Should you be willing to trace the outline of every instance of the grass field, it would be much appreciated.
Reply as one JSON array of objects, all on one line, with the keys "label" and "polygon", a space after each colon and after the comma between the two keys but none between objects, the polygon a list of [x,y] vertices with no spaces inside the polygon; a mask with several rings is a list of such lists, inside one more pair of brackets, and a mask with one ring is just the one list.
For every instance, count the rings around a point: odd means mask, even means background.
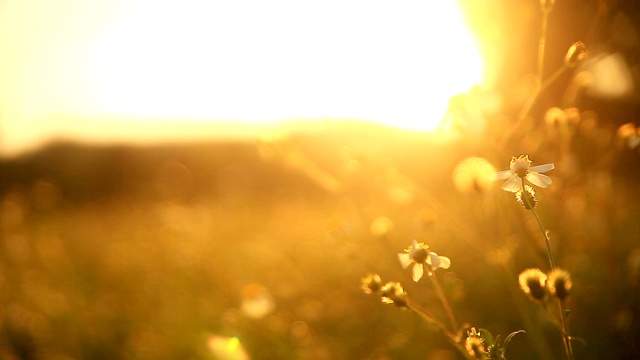
[{"label": "grass field", "polygon": [[[411,273],[399,266],[397,255],[416,238],[452,260],[451,268],[436,273],[460,321],[504,336],[522,328],[528,333],[514,337],[506,355],[514,360],[563,358],[562,339],[542,311],[518,289],[517,274],[528,267],[548,268],[544,243],[530,214],[496,183],[473,183],[468,189],[453,180],[454,169],[469,155],[484,156],[499,170],[508,167],[509,158],[486,152],[487,144],[412,134],[384,128],[360,128],[304,134],[255,143],[210,143],[149,147],[92,147],[61,144],[1,164],[2,205],[0,215],[0,359],[242,359],[241,347],[251,359],[451,359],[462,358],[438,331],[411,312],[387,306],[360,291],[360,278],[373,271],[388,281],[400,281],[410,296],[444,321],[445,315],[429,283],[411,281]],[[558,147],[546,147],[530,154],[535,163],[556,162],[552,186],[538,190],[538,213],[550,232],[557,264],[571,273],[574,285],[570,300],[572,334],[586,342],[573,344],[578,359],[629,359],[640,354],[639,320],[640,238],[637,154],[607,145],[597,157],[586,157],[588,136],[575,136],[571,158]]]}]

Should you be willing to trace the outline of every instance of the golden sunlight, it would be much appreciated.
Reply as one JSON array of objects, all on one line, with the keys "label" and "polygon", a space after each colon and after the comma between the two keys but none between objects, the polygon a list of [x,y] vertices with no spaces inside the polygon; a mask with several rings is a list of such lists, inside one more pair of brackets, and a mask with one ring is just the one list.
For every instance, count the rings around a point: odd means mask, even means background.
[{"label": "golden sunlight", "polygon": [[342,118],[369,120],[411,129],[434,129],[443,117],[450,97],[466,90],[481,80],[481,61],[454,1],[433,3],[419,1],[390,5],[381,2],[361,1],[340,2],[332,1],[313,4],[290,1],[262,2],[188,2],[178,8],[162,2],[148,1],[142,3],[103,37],[98,44],[95,69],[100,106],[97,110],[133,115],[268,122],[287,119]]},{"label": "golden sunlight", "polygon": [[[408,129],[427,130],[436,128],[446,112],[450,98],[482,82],[483,66],[478,50],[454,0],[438,2],[410,1],[392,4],[374,1],[327,1],[310,3],[287,0],[230,2],[190,0],[182,2],[147,0],[83,1],[60,0],[49,6],[37,0],[7,0],[0,14],[0,50],[7,65],[0,69],[0,99],[5,137],[2,146],[31,138],[51,136],[93,139],[82,132],[127,133],[132,122],[154,128],[186,121],[203,124],[243,122],[263,125],[281,121],[322,119],[371,121]],[[152,137],[153,129],[135,135]]]}]

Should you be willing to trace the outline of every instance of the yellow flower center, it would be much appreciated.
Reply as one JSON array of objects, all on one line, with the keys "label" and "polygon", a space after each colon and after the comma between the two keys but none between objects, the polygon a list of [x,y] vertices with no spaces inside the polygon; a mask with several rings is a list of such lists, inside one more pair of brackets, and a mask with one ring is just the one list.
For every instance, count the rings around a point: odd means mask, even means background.
[{"label": "yellow flower center", "polygon": [[525,178],[528,172],[531,162],[528,157],[528,155],[522,155],[518,157],[512,157],[510,165],[510,169],[514,171],[520,178]]},{"label": "yellow flower center", "polygon": [[412,260],[417,263],[423,263],[427,260],[428,253],[427,249],[422,247],[420,247],[414,251],[413,255]]}]

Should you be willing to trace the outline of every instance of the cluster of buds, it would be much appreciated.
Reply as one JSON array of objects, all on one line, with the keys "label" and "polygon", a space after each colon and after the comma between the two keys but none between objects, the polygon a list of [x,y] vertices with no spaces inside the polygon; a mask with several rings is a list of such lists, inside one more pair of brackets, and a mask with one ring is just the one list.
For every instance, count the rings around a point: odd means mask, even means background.
[{"label": "cluster of buds", "polygon": [[407,295],[399,282],[389,282],[383,285],[383,282],[378,274],[369,274],[361,280],[363,291],[368,294],[379,294],[383,303],[389,304],[393,304],[399,307],[404,308],[408,308]]},{"label": "cluster of buds", "polygon": [[567,271],[560,269],[554,269],[547,275],[539,269],[528,269],[519,274],[519,283],[523,292],[529,296],[531,300],[538,303],[542,303],[546,300],[548,296],[552,296],[563,302],[569,296],[572,286],[570,275]]}]

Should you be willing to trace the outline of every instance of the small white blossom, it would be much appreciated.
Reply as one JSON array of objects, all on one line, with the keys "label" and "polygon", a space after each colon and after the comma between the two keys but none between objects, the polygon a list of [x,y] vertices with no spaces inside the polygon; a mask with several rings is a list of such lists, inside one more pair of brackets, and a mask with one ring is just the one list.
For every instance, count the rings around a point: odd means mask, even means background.
[{"label": "small white blossom", "polygon": [[429,246],[414,240],[410,248],[406,249],[404,253],[399,253],[398,256],[400,262],[403,268],[407,268],[412,265],[412,277],[415,282],[419,281],[422,277],[424,273],[425,267],[427,267],[427,272],[430,277],[437,268],[449,269],[452,261],[447,257],[438,255],[437,253],[428,251]]},{"label": "small white blossom", "polygon": [[528,157],[528,155],[521,155],[518,157],[512,157],[510,164],[510,169],[495,173],[494,180],[508,180],[502,185],[502,189],[514,193],[522,190],[522,179],[525,179],[532,184],[542,188],[545,188],[552,183],[551,177],[541,174],[554,169],[554,164],[552,163],[541,165],[531,166],[531,162]]}]

